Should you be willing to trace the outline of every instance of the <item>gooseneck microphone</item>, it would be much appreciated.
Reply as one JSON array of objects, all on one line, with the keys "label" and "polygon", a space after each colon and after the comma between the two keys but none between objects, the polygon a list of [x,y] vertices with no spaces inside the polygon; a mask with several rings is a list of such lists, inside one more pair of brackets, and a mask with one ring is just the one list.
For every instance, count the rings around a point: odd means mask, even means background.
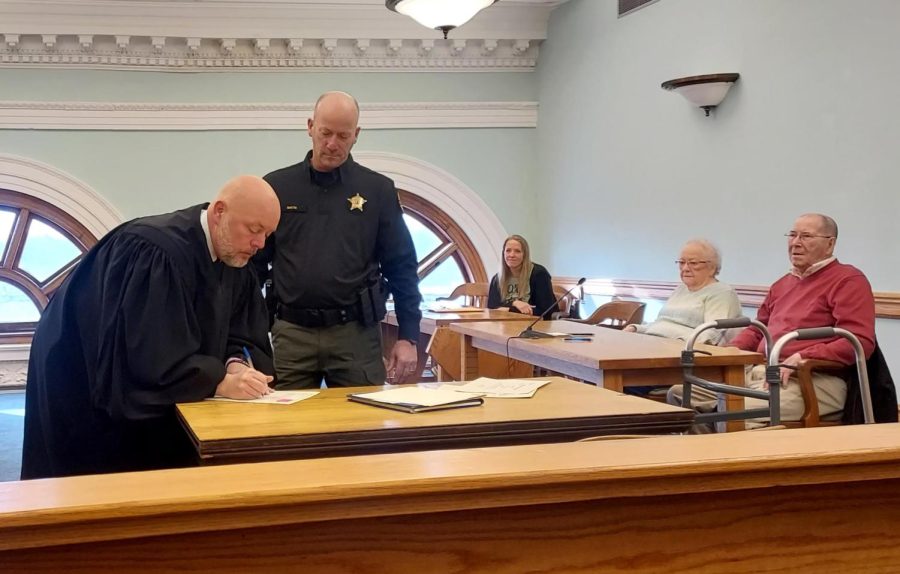
[{"label": "gooseneck microphone", "polygon": [[530,339],[541,338],[552,338],[553,335],[534,330],[533,328],[535,324],[543,319],[543,315],[548,312],[567,296],[576,288],[582,285],[586,281],[586,277],[581,277],[574,286],[569,289],[561,296],[552,303],[548,308],[541,312],[533,322],[517,336],[520,338]]}]

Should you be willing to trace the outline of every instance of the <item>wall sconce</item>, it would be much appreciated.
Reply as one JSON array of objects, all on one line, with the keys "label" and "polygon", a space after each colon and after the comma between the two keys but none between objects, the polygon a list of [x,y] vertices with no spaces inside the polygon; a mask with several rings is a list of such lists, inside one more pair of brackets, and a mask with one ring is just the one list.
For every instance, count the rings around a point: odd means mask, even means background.
[{"label": "wall sconce", "polygon": [[442,31],[445,40],[449,31],[467,22],[479,12],[498,0],[386,0],[385,4],[388,9],[409,16],[426,27]]},{"label": "wall sconce", "polygon": [[720,73],[679,78],[664,82],[660,85],[663,89],[675,91],[684,96],[688,101],[704,110],[706,116],[710,116],[710,111],[721,103],[733,83],[739,79],[739,73]]}]

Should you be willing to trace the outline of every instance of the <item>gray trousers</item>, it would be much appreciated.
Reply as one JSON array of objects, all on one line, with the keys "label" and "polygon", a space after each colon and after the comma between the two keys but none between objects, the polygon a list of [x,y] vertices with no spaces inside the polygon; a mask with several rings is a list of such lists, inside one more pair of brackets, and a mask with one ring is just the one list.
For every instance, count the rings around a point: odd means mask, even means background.
[{"label": "gray trousers", "polygon": [[382,353],[382,342],[379,324],[367,327],[356,321],[324,328],[306,328],[277,318],[272,328],[276,382],[275,388],[280,390],[320,388],[324,379],[327,387],[341,387],[375,385],[385,385],[386,373]]},{"label": "gray trousers", "polygon": [[[847,386],[844,380],[836,376],[820,373],[813,373],[812,380],[817,396],[820,417],[839,414],[843,410],[847,392]],[[805,408],[799,384],[793,376],[780,391],[781,418],[785,421],[799,421]],[[712,412],[716,410],[718,401],[717,393],[692,385],[691,407],[700,412]],[[745,376],[745,385],[749,388],[757,390],[767,390],[765,379],[765,365],[748,366]],[[681,406],[683,402],[683,385],[675,385],[668,391],[667,400],[670,404]],[[767,408],[767,401],[753,398],[745,398],[745,408]],[[768,418],[748,419],[745,425],[748,429],[763,426],[768,423]],[[705,425],[695,425],[691,432],[697,433],[710,432],[712,428]]]}]

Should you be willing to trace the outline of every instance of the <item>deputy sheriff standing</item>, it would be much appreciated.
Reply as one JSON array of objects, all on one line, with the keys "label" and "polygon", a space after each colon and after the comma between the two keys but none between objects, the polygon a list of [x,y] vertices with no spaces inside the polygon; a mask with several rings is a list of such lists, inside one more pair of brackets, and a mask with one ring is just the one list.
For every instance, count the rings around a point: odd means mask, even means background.
[{"label": "deputy sheriff standing", "polygon": [[[383,384],[388,377],[393,382],[411,382],[418,378],[416,344],[421,316],[416,254],[409,230],[405,224],[393,181],[356,163],[349,154],[360,132],[358,103],[350,94],[330,91],[319,97],[307,126],[313,147],[303,162],[270,173],[263,178],[276,190],[283,213],[278,227],[252,261],[262,279],[272,278],[268,283],[277,384],[278,389],[319,388],[323,379],[328,387]],[[380,325],[389,291],[393,294],[400,334],[385,365],[382,356]]]}]

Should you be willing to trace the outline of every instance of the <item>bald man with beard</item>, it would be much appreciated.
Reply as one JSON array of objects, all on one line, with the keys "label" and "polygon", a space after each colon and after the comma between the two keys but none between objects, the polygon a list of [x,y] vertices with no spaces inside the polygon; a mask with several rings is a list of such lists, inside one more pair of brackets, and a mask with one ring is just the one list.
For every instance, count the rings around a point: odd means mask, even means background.
[{"label": "bald man with beard", "polygon": [[[85,255],[52,298],[37,327],[31,349],[27,379],[22,479],[142,470],[182,466],[193,460],[190,445],[175,416],[175,403],[201,400],[214,395],[237,399],[252,399],[268,393],[274,368],[267,332],[267,318],[256,275],[246,264],[277,226],[281,212],[275,192],[263,179],[253,176],[239,176],[229,181],[210,204],[197,205],[177,212],[135,219],[112,230]],[[250,353],[253,367],[243,360],[245,349]]]}]

